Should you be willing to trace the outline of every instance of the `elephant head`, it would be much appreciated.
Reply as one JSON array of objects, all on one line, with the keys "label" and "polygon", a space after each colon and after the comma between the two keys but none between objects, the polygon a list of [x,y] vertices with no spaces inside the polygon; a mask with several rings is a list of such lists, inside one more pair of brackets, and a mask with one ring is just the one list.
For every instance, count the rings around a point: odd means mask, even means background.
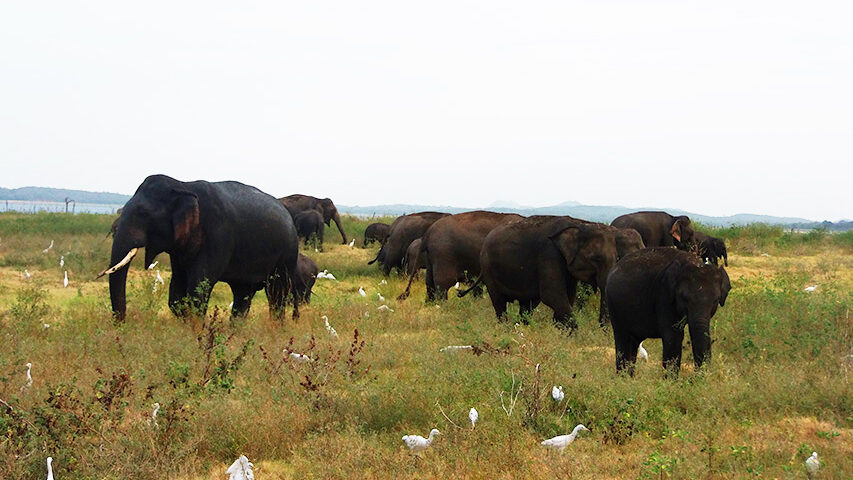
[{"label": "elephant head", "polygon": [[347,239],[343,229],[339,212],[333,202],[330,198],[325,198],[323,199],[319,199],[317,206],[319,211],[322,213],[325,224],[330,227],[330,221],[334,221],[343,239],[342,243],[347,244]]},{"label": "elephant head", "polygon": [[180,252],[184,257],[193,255],[201,247],[202,237],[198,196],[182,187],[180,183],[168,177],[158,175],[147,177],[125,206],[119,219],[112,246],[110,268],[105,270],[100,275],[109,274],[110,295],[113,313],[118,320],[123,320],[126,313],[126,280],[130,262],[136,254],[139,248],[145,248],[145,266],[150,265],[160,252]]},{"label": "elephant head", "polygon": [[670,228],[670,235],[674,238],[676,246],[680,249],[685,250],[689,249],[693,241],[694,231],[689,217],[685,216],[677,216],[674,220]]},{"label": "elephant head", "polygon": [[641,235],[634,228],[617,228],[615,236],[617,255],[617,260],[632,252],[645,248]]},{"label": "elephant head", "polygon": [[563,220],[556,223],[548,236],[564,257],[568,270],[573,277],[603,290],[606,283],[607,274],[616,262],[617,256],[615,233],[613,229],[603,225],[577,223],[572,220]]},{"label": "elephant head", "polygon": [[687,319],[695,364],[698,368],[711,359],[710,321],[719,306],[723,306],[731,289],[731,284],[725,268],[705,264],[697,259],[690,262],[676,262],[664,272],[664,287],[675,301],[676,316]]}]

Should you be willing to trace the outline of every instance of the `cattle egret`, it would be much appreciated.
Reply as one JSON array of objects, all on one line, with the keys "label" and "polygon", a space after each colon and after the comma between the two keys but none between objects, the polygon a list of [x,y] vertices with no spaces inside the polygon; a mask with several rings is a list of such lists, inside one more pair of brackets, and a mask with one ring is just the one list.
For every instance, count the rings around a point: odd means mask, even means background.
[{"label": "cattle egret", "polygon": [[311,358],[306,355],[293,352],[292,351],[289,355],[295,362],[300,363],[305,363],[313,361]]},{"label": "cattle egret", "polygon": [[377,310],[381,312],[394,312],[394,310],[390,308],[386,305],[380,305]]},{"label": "cattle egret", "polygon": [[363,287],[360,286],[358,292],[361,297],[366,297],[366,293],[363,288]]},{"label": "cattle egret", "polygon": [[477,421],[479,417],[477,410],[473,407],[472,407],[469,412],[468,416],[470,421],[472,425],[472,429],[474,429]]},{"label": "cattle egret", "polygon": [[63,282],[63,286],[66,287],[68,286],[68,278],[67,271],[65,271],[64,276]]},{"label": "cattle egret", "polygon": [[638,357],[647,361],[648,361],[649,358],[648,353],[644,347],[643,348],[642,342],[641,342],[638,348]]},{"label": "cattle egret", "polygon": [[64,257],[62,254],[60,258],[60,264],[59,262],[60,268],[64,267],[65,262],[64,261]]},{"label": "cattle egret", "polygon": [[27,269],[25,269],[23,276],[26,280],[27,279],[31,278],[31,274],[29,273]]},{"label": "cattle egret", "polygon": [[232,309],[233,307],[234,302],[233,301],[229,303],[228,308],[228,309]]},{"label": "cattle egret", "polygon": [[158,261],[154,261],[154,262],[150,264],[147,268],[149,270],[150,270],[154,269],[157,264],[159,263]]},{"label": "cattle egret", "polygon": [[324,315],[320,318],[324,319],[325,325],[325,327],[327,331],[331,337],[337,339],[338,337],[339,339],[338,334],[334,328],[329,324],[328,317]]},{"label": "cattle egret", "polygon": [[809,479],[812,479],[819,469],[820,467],[820,462],[818,458],[818,454],[816,452],[812,452],[811,456],[805,461],[805,463]]},{"label": "cattle egret", "polygon": [[158,413],[160,409],[160,404],[156,401],[153,405],[153,410],[151,416],[148,421],[148,425],[152,425],[153,423],[154,428],[158,428],[157,417]]},{"label": "cattle egret", "polygon": [[430,446],[435,436],[441,433],[436,429],[431,429],[428,439],[418,435],[406,435],[402,437],[402,439],[411,452],[416,455]]},{"label": "cattle egret", "polygon": [[440,349],[440,352],[452,351],[465,350],[472,350],[474,346],[470,345],[450,345]]},{"label": "cattle egret", "polygon": [[460,282],[457,281],[455,285],[453,287],[454,289],[459,290],[460,288]]},{"label": "cattle egret", "polygon": [[50,244],[47,248],[43,250],[43,253],[48,253],[50,249],[52,249],[54,245],[54,240],[51,240]]},{"label": "cattle egret", "polygon": [[156,276],[153,288],[153,292],[156,293],[158,286],[158,284],[164,284],[164,281],[160,274],[159,270],[160,269],[156,270]]},{"label": "cattle egret", "polygon": [[542,441],[541,445],[561,451],[562,451],[575,440],[575,436],[582,430],[590,431],[583,425],[579,423],[573,430],[571,434],[558,436]]},{"label": "cattle egret", "polygon": [[21,387],[20,391],[22,391],[31,387],[33,383],[33,379],[31,375],[31,370],[32,364],[28,362],[26,365],[27,367],[26,378],[27,380],[25,384]]},{"label": "cattle egret", "polygon": [[561,402],[564,398],[565,395],[562,386],[553,386],[552,388],[552,392],[551,392],[553,400],[557,402]]},{"label": "cattle egret", "polygon": [[254,476],[252,470],[253,465],[243,454],[226,470],[226,474],[229,474],[229,480],[254,480]]},{"label": "cattle egret", "polygon": [[379,285],[387,285],[387,282],[384,278],[383,280],[379,282]]},{"label": "cattle egret", "polygon": [[335,276],[327,271],[328,270],[323,270],[323,271],[317,274],[316,278],[319,279],[325,279],[336,280]]},{"label": "cattle egret", "polygon": [[385,300],[385,298],[380,294],[382,293],[377,293],[378,299],[382,302],[386,301]]},{"label": "cattle egret", "polygon": [[47,462],[47,475],[46,480],[54,480],[54,478],[52,470],[52,457],[47,457],[46,464]]},{"label": "cattle egret", "polygon": [[50,325],[51,324],[44,323],[43,326],[43,330],[45,330],[49,329]]},{"label": "cattle egret", "polygon": [[353,248],[355,241],[354,237],[348,245],[350,248]]},{"label": "cattle egret", "polygon": [[808,286],[804,288],[804,291],[808,292],[812,292],[816,290],[818,286],[819,285],[811,285],[813,286]]},{"label": "cattle egret", "polygon": [[317,253],[320,251],[316,248],[314,248],[315,253]]}]

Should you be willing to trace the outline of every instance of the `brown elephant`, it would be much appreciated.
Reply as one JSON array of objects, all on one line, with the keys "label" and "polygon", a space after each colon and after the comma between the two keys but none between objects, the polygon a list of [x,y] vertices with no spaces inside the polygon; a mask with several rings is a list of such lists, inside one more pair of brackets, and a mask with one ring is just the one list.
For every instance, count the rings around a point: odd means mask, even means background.
[{"label": "brown elephant", "polygon": [[[534,216],[497,227],[486,237],[480,255],[481,274],[475,284],[482,282],[486,285],[497,317],[502,319],[505,315],[507,302],[518,301],[521,315],[527,315],[540,301],[553,309],[555,322],[574,330],[577,326],[573,316],[573,306],[577,281],[588,283],[604,291],[607,274],[616,261],[617,257],[615,230],[604,225],[578,221],[570,217],[544,216]],[[462,297],[475,287],[459,293]]]},{"label": "brown elephant", "polygon": [[[480,252],[487,235],[498,226],[523,219],[522,215],[499,213],[484,211],[472,211],[443,217],[429,227],[422,238],[421,254],[428,256],[426,278],[427,300],[431,301],[437,299],[446,300],[448,291],[454,284],[476,277],[480,274]],[[408,297],[414,276],[410,275],[409,282],[404,292],[397,299],[402,301]]]},{"label": "brown elephant", "polygon": [[421,269],[427,268],[427,254],[421,250],[422,242],[423,238],[418,238],[411,242],[407,250],[404,262],[405,270],[407,274],[410,278],[415,277]]},{"label": "brown elephant", "polygon": [[363,247],[367,247],[370,243],[377,242],[381,245],[384,244],[389,234],[390,225],[378,222],[376,223],[372,223],[366,227],[364,235]]},{"label": "brown elephant", "polygon": [[711,236],[701,232],[696,231],[694,234],[694,241],[697,247],[697,254],[706,262],[714,265],[718,265],[718,259],[723,257],[725,266],[728,266],[727,259],[727,250],[725,242],[723,239]]},{"label": "brown elephant", "polygon": [[388,276],[393,268],[400,272],[404,270],[403,262],[408,248],[412,241],[423,236],[426,231],[433,223],[450,214],[437,212],[420,212],[399,217],[393,222],[389,230],[389,235],[385,243],[380,249],[376,257],[368,263],[369,265],[378,261],[384,274]]},{"label": "brown elephant", "polygon": [[313,243],[315,248],[322,249],[323,245],[325,227],[323,223],[323,219],[322,214],[315,210],[306,210],[295,215],[293,219],[297,232],[298,238],[304,238],[305,248],[308,248],[309,244]]},{"label": "brown elephant", "polygon": [[643,211],[619,216],[610,223],[614,227],[635,229],[641,236],[646,248],[665,246],[675,246],[681,250],[688,250],[692,244],[694,232],[689,217],[685,216],[673,216],[663,211]]},{"label": "brown elephant", "polygon": [[322,214],[324,223],[329,227],[331,221],[334,221],[342,237],[342,244],[348,244],[347,238],[343,229],[339,212],[331,199],[327,198],[320,199],[312,196],[298,194],[294,194],[278,199],[287,209],[294,219],[298,213],[308,210],[316,210]]},{"label": "brown elephant", "polygon": [[301,303],[310,303],[312,291],[319,270],[315,262],[309,257],[299,252],[296,267],[296,274],[294,280],[294,289],[297,300]]}]

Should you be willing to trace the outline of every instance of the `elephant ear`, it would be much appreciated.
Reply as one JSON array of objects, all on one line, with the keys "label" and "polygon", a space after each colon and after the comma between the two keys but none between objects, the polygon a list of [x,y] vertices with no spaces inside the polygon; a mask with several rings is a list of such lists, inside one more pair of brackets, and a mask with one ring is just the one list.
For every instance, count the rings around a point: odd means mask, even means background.
[{"label": "elephant ear", "polygon": [[565,259],[567,265],[571,265],[574,261],[580,249],[582,231],[581,226],[576,223],[567,221],[561,221],[550,230],[548,238],[553,241],[555,245]]},{"label": "elephant ear", "polygon": [[676,240],[680,242],[681,240],[681,236],[682,228],[679,220],[677,218],[676,220],[672,225],[670,232],[671,236],[675,238]]},{"label": "elephant ear", "polygon": [[198,198],[194,193],[183,190],[174,190],[177,196],[172,206],[172,220],[175,243],[182,248],[192,250],[197,249],[201,243],[200,215]]}]

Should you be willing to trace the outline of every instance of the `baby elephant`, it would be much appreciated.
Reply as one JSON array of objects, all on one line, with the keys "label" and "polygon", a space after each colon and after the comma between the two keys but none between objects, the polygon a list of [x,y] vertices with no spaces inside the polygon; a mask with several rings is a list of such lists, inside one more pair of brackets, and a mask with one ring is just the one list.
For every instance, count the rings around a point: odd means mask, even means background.
[{"label": "baby elephant", "polygon": [[708,235],[698,231],[694,233],[694,242],[696,243],[699,256],[707,263],[718,265],[718,259],[723,257],[725,266],[728,266],[727,261],[727,250],[724,240],[719,238]]},{"label": "baby elephant", "polygon": [[389,234],[390,226],[383,223],[372,223],[366,227],[364,234],[363,247],[365,247],[374,242],[378,242],[383,245]]},{"label": "baby elephant", "polygon": [[694,360],[697,369],[711,357],[710,321],[719,306],[723,306],[731,287],[729,278],[724,268],[706,264],[692,253],[670,248],[659,247],[636,251],[622,258],[609,273],[606,286],[606,296],[614,333],[617,372],[626,368],[633,377],[639,343],[648,338],[661,338],[663,345],[663,366],[676,378],[680,367],[685,323],[689,326]]},{"label": "baby elephant", "polygon": [[299,252],[297,261],[296,274],[294,281],[294,290],[298,303],[310,303],[311,293],[319,270],[316,264],[312,259]]},{"label": "baby elephant", "polygon": [[306,210],[295,215],[294,222],[298,236],[305,239],[305,245],[307,249],[309,242],[315,242],[315,248],[322,249],[323,244],[324,230],[323,216],[317,210]]}]

